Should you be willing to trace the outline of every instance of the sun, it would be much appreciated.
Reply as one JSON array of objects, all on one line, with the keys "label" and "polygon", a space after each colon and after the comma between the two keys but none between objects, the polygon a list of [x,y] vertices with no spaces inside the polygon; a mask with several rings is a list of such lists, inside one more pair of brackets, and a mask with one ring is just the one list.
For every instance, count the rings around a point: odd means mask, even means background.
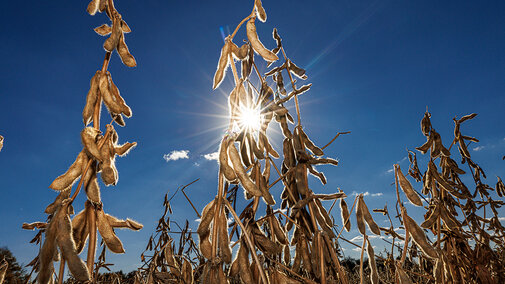
[{"label": "sun", "polygon": [[242,106],[240,107],[239,116],[239,125],[241,129],[245,129],[247,131],[256,131],[260,129],[261,125],[261,113],[259,109],[258,108],[254,108]]}]

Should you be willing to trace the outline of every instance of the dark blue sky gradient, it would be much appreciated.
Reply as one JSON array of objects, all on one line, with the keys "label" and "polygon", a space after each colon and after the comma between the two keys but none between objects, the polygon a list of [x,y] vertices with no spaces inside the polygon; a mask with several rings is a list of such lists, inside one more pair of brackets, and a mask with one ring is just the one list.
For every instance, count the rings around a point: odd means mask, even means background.
[{"label": "dark blue sky gradient", "polygon": [[[412,149],[425,141],[418,125],[427,105],[432,115],[433,127],[442,134],[444,144],[448,147],[453,136],[453,117],[477,112],[477,118],[463,125],[462,133],[482,139],[479,144],[470,146],[472,157],[487,171],[489,184],[494,185],[497,175],[504,177],[505,133],[505,3],[501,1],[390,1],[281,1],[263,0],[269,20],[257,25],[260,38],[267,47],[274,48],[271,30],[277,26],[288,56],[306,70],[313,89],[300,97],[303,127],[317,144],[324,145],[339,131],[353,131],[350,135],[341,137],[325,151],[326,155],[340,160],[339,167],[318,167],[327,175],[328,183],[324,188],[311,178],[312,189],[321,192],[334,192],[339,186],[350,196],[352,192],[369,192],[366,201],[372,209],[394,204],[393,175],[387,171],[397,162],[407,171],[406,148]],[[137,141],[139,145],[126,157],[116,159],[120,178],[117,187],[102,188],[102,198],[106,212],[122,218],[131,217],[145,224],[140,232],[120,231],[118,235],[125,245],[126,255],[109,255],[116,268],[129,271],[139,266],[141,253],[162,212],[162,196],[197,178],[202,179],[187,191],[200,210],[217,192],[217,163],[202,156],[216,151],[227,122],[226,94],[232,90],[232,78],[229,73],[219,90],[211,91],[212,79],[223,42],[220,30],[232,31],[241,19],[250,13],[253,1],[116,1],[116,6],[133,31],[125,37],[130,49],[137,60],[138,68],[124,67],[113,53],[109,71],[134,113],[125,128],[116,127],[120,142]],[[35,233],[21,230],[22,222],[45,221],[44,209],[57,195],[48,187],[52,180],[64,172],[81,149],[82,111],[91,76],[100,68],[104,57],[103,39],[91,29],[108,21],[105,15],[90,16],[85,12],[87,1],[6,1],[0,13],[0,52],[3,69],[0,79],[0,134],[6,138],[0,157],[1,221],[0,246],[8,246],[21,263],[28,263],[37,253],[37,247],[28,243]],[[196,229],[196,215],[181,194],[173,200],[174,220],[182,224],[187,218]],[[162,157],[173,150],[189,150],[189,159],[166,162]],[[281,152],[281,136],[271,132],[277,150]],[[82,193],[74,204],[78,212],[83,208],[84,197]],[[246,35],[242,28],[235,40],[238,44]],[[272,191],[277,200],[282,188],[276,186]],[[258,58],[259,68],[264,71],[267,66]],[[110,121],[105,110],[102,115],[103,123]],[[345,236],[351,238],[358,234],[353,231]],[[419,157],[422,170],[425,158]],[[459,161],[459,153],[452,152]],[[352,255],[350,247],[345,253]]]}]

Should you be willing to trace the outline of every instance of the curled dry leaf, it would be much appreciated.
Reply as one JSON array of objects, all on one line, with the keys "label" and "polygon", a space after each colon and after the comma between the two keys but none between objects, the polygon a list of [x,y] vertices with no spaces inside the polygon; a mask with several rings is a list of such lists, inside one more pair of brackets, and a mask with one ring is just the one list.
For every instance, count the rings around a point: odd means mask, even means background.
[{"label": "curled dry leaf", "polygon": [[251,18],[247,23],[246,28],[247,32],[247,36],[250,42],[252,47],[256,53],[257,53],[267,61],[272,62],[278,60],[278,58],[276,54],[269,50],[264,47],[264,46],[259,39],[256,30],[255,22],[255,18]]}]

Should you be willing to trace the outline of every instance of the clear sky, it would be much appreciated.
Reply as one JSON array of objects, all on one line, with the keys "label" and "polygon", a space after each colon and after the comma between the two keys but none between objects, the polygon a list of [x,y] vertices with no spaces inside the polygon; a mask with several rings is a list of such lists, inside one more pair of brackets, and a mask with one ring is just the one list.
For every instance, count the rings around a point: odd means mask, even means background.
[{"label": "clear sky", "polygon": [[[418,125],[427,106],[432,114],[432,121],[447,147],[452,139],[453,117],[476,112],[479,116],[463,126],[462,133],[480,138],[481,142],[470,146],[471,154],[488,174],[488,184],[495,185],[497,174],[505,178],[505,162],[501,158],[505,153],[505,1],[335,1],[263,0],[269,20],[257,26],[260,38],[268,48],[275,47],[270,31],[277,26],[288,56],[306,70],[313,89],[301,97],[302,121],[310,137],[319,145],[324,145],[339,131],[353,131],[350,135],[342,136],[325,151],[326,155],[341,160],[338,167],[319,167],[327,176],[328,184],[323,188],[314,180],[309,180],[317,192],[335,192],[339,186],[350,196],[354,192],[369,192],[365,198],[370,208],[382,208],[385,204],[394,205],[392,165],[398,162],[406,170],[406,148],[412,149],[425,141]],[[125,128],[116,127],[120,142],[137,141],[139,145],[126,157],[118,158],[119,182],[116,187],[102,187],[102,198],[106,212],[122,218],[131,217],[145,225],[141,232],[119,231],[118,235],[125,245],[126,254],[110,256],[115,268],[129,271],[139,266],[141,253],[161,213],[164,194],[197,178],[202,179],[187,191],[199,210],[217,193],[217,161],[206,159],[205,155],[215,152],[226,127],[226,95],[232,88],[231,76],[227,77],[219,90],[211,91],[212,80],[223,41],[220,28],[227,34],[251,11],[253,1],[148,1],[116,0],[116,6],[133,31],[126,37],[130,50],[137,59],[138,67],[131,69],[122,65],[114,53],[109,67],[114,80],[133,112]],[[105,15],[89,16],[86,12],[87,1],[6,1],[0,12],[0,52],[2,68],[0,79],[0,134],[6,138],[0,156],[1,224],[0,229],[0,246],[8,246],[21,263],[28,263],[37,253],[37,246],[28,243],[35,233],[21,229],[22,222],[45,221],[44,209],[57,195],[48,187],[52,180],[64,172],[81,149],[82,111],[91,76],[100,68],[104,57],[103,39],[91,29],[107,22]],[[197,226],[195,214],[181,194],[173,200],[174,220],[180,222],[189,219],[193,228]],[[163,156],[175,150],[189,151],[184,159],[166,161]],[[74,204],[77,211],[82,210],[84,198],[83,193]],[[282,140],[275,134],[273,140],[279,152]],[[278,201],[281,187],[274,187],[272,192]],[[344,245],[346,255],[352,255],[351,247]],[[345,236],[351,239],[358,234],[355,230]],[[246,38],[242,28],[236,39]],[[259,69],[267,70],[262,62]]]}]

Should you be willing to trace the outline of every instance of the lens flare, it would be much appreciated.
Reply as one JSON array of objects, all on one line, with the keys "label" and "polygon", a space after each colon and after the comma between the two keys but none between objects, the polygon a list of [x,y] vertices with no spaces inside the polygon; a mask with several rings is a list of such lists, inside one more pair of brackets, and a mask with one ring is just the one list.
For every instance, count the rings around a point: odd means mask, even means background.
[{"label": "lens flare", "polygon": [[259,109],[255,108],[245,107],[240,107],[239,123],[241,129],[245,129],[247,131],[256,131],[260,129],[261,123],[261,115]]}]

